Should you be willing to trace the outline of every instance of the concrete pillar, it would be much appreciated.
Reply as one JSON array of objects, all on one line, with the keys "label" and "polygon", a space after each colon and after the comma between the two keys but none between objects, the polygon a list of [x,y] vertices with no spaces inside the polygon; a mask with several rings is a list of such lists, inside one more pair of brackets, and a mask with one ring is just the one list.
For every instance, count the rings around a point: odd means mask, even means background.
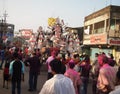
[{"label": "concrete pillar", "polygon": [[107,19],[105,19],[104,22],[104,32],[108,32],[106,31],[107,29]]}]

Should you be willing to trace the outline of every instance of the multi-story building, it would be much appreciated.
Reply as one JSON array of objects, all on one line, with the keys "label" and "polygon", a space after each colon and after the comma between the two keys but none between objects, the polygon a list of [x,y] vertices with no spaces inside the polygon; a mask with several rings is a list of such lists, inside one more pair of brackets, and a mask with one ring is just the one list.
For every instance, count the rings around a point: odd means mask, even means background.
[{"label": "multi-story building", "polygon": [[6,43],[4,44],[9,45],[12,40],[14,36],[14,25],[9,23],[5,23],[4,21],[0,21],[0,42],[1,40],[0,46],[1,44],[2,43]]},{"label": "multi-story building", "polygon": [[97,52],[102,52],[106,53],[107,56],[108,53],[112,53],[117,61],[120,57],[120,27],[120,6],[110,5],[106,7],[89,15],[85,17],[84,22],[84,34],[83,43],[84,47],[90,48],[88,49],[87,49],[91,56],[91,58],[94,58],[94,54]]}]

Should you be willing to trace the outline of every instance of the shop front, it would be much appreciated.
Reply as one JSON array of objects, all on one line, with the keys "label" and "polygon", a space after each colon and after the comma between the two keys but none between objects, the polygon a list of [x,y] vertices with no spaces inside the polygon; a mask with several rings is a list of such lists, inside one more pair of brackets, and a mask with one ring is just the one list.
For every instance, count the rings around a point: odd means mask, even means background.
[{"label": "shop front", "polygon": [[108,43],[107,34],[105,33],[101,33],[103,34],[96,34],[88,35],[84,36],[84,39],[83,44],[89,46],[91,62],[95,59],[95,53],[102,54],[100,53],[104,53],[108,56],[109,53],[113,54],[116,59],[115,54],[116,56],[116,49],[115,48],[116,46],[111,45]]}]

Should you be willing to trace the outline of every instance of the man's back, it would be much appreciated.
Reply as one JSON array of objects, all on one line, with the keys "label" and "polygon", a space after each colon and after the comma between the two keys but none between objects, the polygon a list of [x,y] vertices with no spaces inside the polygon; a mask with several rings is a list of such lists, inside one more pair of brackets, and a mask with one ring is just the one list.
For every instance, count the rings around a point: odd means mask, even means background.
[{"label": "man's back", "polygon": [[116,72],[117,72],[114,67],[112,67],[107,64],[103,66],[100,70],[100,74],[104,74],[99,76],[103,76],[103,75],[107,78],[105,79],[104,77],[103,82],[105,85],[109,84],[113,90],[114,88],[115,82]]},{"label": "man's back", "polygon": [[13,63],[13,72],[12,79],[15,80],[21,80],[21,76],[22,72],[21,74],[22,70],[22,64],[20,60],[17,61],[16,59]]},{"label": "man's back", "polygon": [[36,56],[31,57],[24,61],[26,62],[23,63],[27,64],[25,65],[30,67],[30,72],[35,73],[39,73],[40,69],[40,65],[41,67],[39,57],[35,55]]},{"label": "man's back", "polygon": [[64,75],[70,78],[73,82],[75,89],[77,93],[78,94],[78,87],[81,83],[81,81],[79,73],[73,69],[68,69],[65,73]]},{"label": "man's back", "polygon": [[43,87],[43,88],[39,94],[75,94],[75,92],[72,81],[67,77],[65,77],[65,76],[61,74],[56,74],[58,75],[54,75],[54,77],[47,81],[46,82]]},{"label": "man's back", "polygon": [[[104,64],[100,70],[99,73],[97,87],[100,91],[101,92],[106,92],[106,94],[110,94],[108,93],[115,88],[115,83],[116,73],[116,69],[115,68],[110,66],[111,65],[105,64]],[[100,94],[101,94],[101,93],[100,92]]]}]

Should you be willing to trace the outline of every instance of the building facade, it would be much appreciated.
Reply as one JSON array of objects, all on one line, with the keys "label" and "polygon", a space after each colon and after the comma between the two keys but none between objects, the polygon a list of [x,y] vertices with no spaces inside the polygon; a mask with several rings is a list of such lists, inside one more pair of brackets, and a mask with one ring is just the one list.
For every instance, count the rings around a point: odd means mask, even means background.
[{"label": "building facade", "polygon": [[0,21],[0,38],[1,44],[0,45],[5,44],[6,45],[10,45],[11,41],[13,40],[14,34],[14,24],[6,23],[2,21]]},{"label": "building facade", "polygon": [[120,59],[119,53],[120,55],[120,6],[116,6],[112,5],[108,6],[87,16],[85,17],[84,22],[84,32],[83,43],[84,47],[90,48],[88,49],[91,57],[92,58],[94,59],[94,54],[97,52],[101,53],[102,52],[106,53],[107,56],[108,53],[112,53],[113,54],[115,59],[118,61],[119,57]]}]

